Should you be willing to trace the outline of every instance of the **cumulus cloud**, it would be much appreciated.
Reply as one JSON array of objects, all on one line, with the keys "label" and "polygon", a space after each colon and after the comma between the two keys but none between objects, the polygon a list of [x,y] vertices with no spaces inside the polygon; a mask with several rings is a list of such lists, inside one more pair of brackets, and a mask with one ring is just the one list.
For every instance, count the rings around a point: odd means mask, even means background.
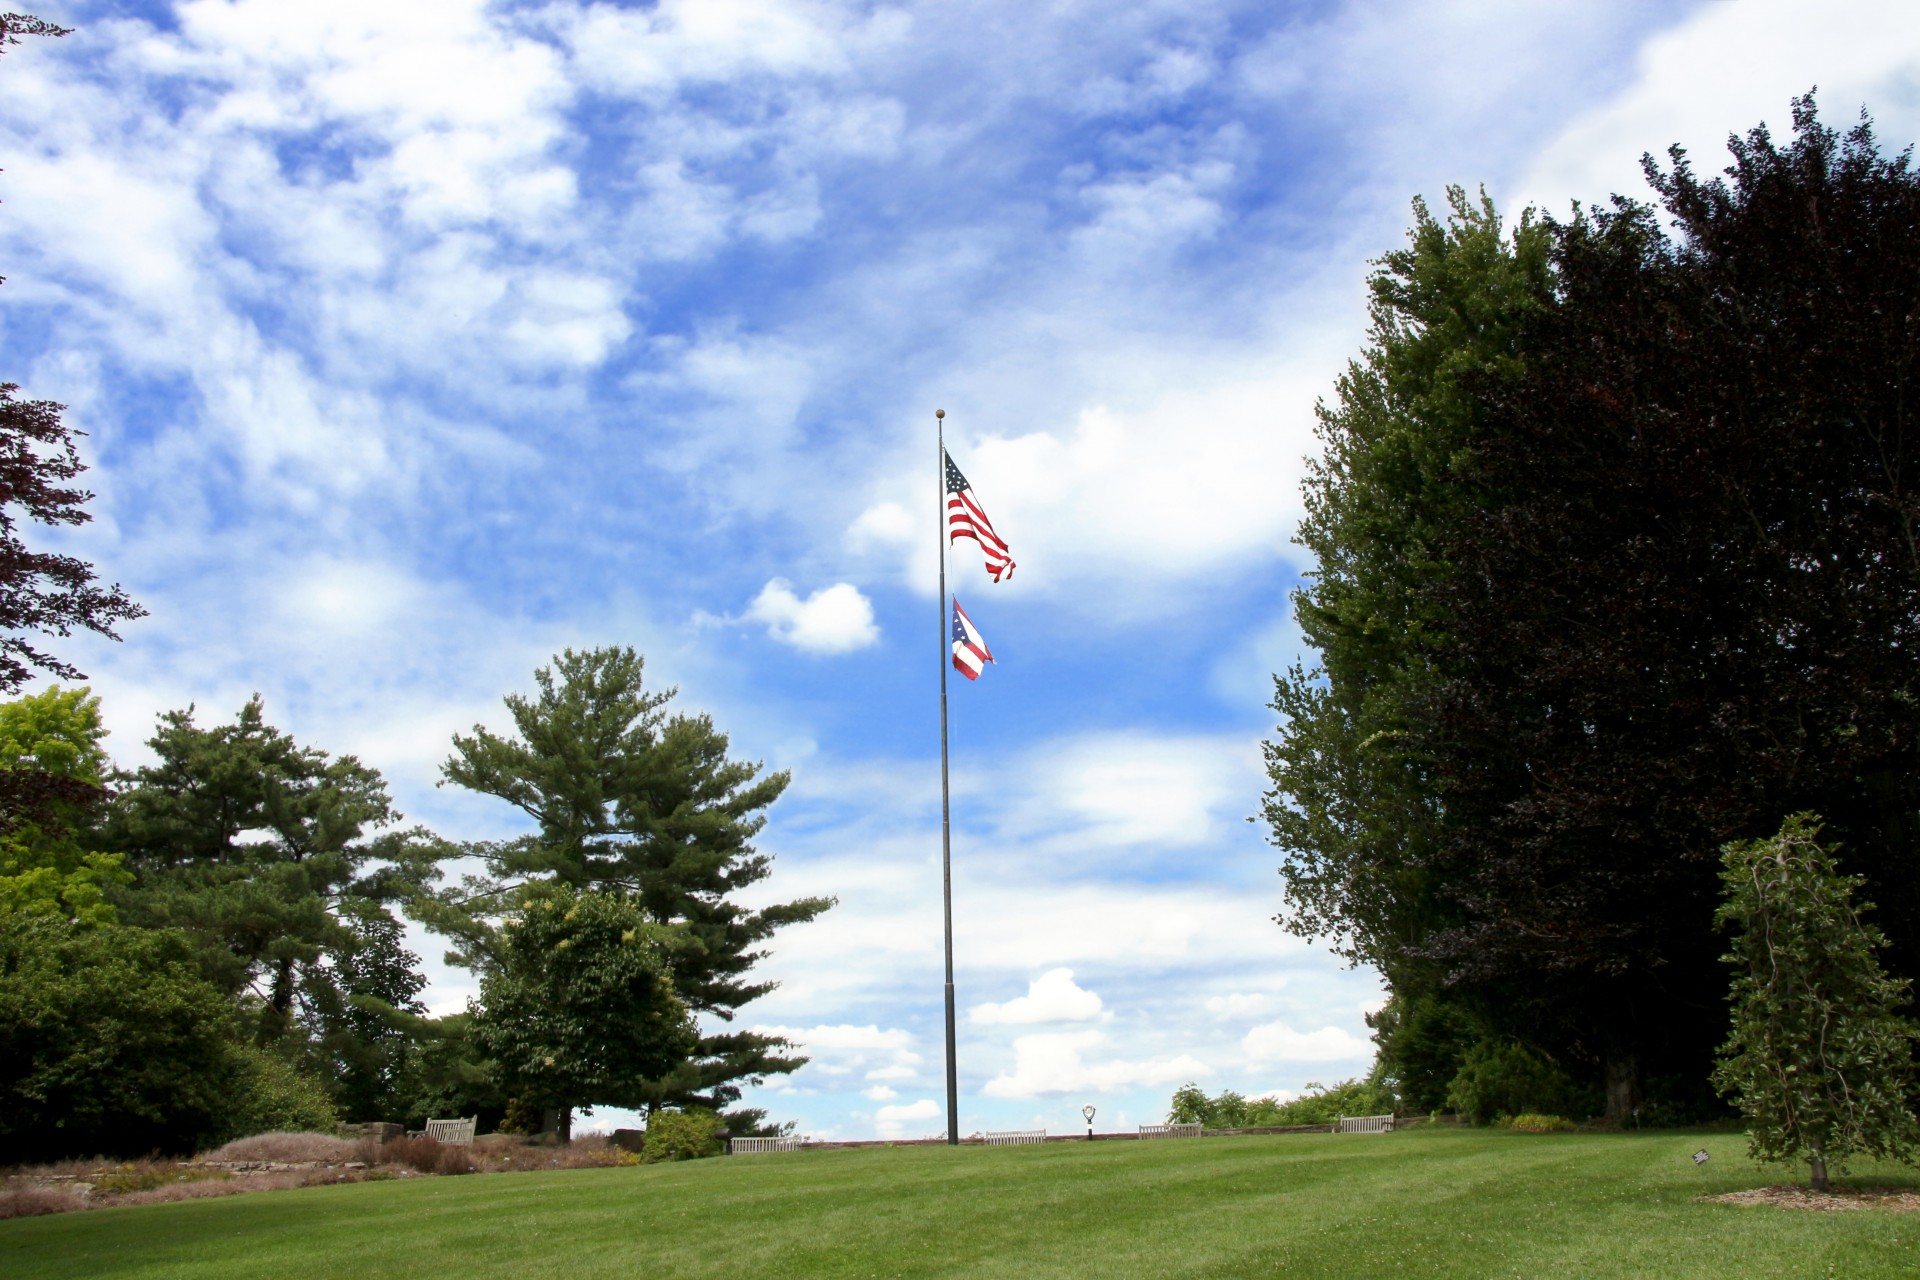
[{"label": "cumulus cloud", "polygon": [[1101,997],[1074,984],[1072,969],[1056,967],[1030,982],[1027,995],[1002,1003],[982,1003],[969,1010],[969,1019],[976,1025],[1015,1025],[1067,1021],[1084,1021],[1100,1017],[1103,1011]]},{"label": "cumulus cloud", "polygon": [[1018,1037],[1013,1044],[1016,1060],[1013,1070],[996,1076],[985,1085],[982,1093],[991,1098],[1029,1098],[1076,1091],[1111,1092],[1146,1085],[1158,1085],[1205,1076],[1210,1068],[1188,1054],[1144,1060],[1129,1060],[1111,1056],[1112,1038],[1103,1030],[1059,1033],[1043,1033]]},{"label": "cumulus cloud", "polygon": [[1262,1011],[1268,1003],[1269,997],[1261,993],[1233,993],[1229,995],[1210,997],[1203,1004],[1209,1013],[1221,1018],[1235,1018]]},{"label": "cumulus cloud", "polygon": [[1056,813],[1063,809],[1076,821],[1080,838],[1105,845],[1193,846],[1217,837],[1221,810],[1239,810],[1261,774],[1258,744],[1246,737],[1225,738],[1128,732],[1082,735],[1048,744],[1029,764],[1046,778],[1039,791]]},{"label": "cumulus cloud", "polygon": [[[896,1138],[907,1136],[909,1129],[908,1122],[929,1120],[942,1115],[942,1108],[933,1099],[921,1099],[912,1103],[883,1106],[875,1113],[877,1136],[884,1138]],[[915,1132],[925,1128],[922,1124]]]},{"label": "cumulus cloud", "polygon": [[770,580],[748,607],[745,618],[767,624],[768,633],[776,639],[811,653],[836,654],[870,646],[880,638],[871,603],[855,586],[845,582],[816,590],[802,600],[783,577]]},{"label": "cumulus cloud", "polygon": [[921,1056],[913,1050],[914,1036],[901,1028],[884,1028],[877,1025],[834,1024],[805,1027],[767,1025],[750,1028],[757,1033],[780,1037],[795,1043],[810,1060],[804,1070],[810,1079],[821,1076],[850,1080],[856,1077],[876,1081],[915,1079]]},{"label": "cumulus cloud", "polygon": [[1310,1032],[1299,1032],[1282,1020],[1252,1028],[1244,1037],[1242,1046],[1249,1058],[1257,1062],[1287,1061],[1310,1062],[1325,1062],[1369,1059],[1375,1048],[1369,1040],[1336,1026],[1325,1026]]},{"label": "cumulus cloud", "polygon": [[1896,149],[1920,133],[1920,96],[1915,95],[1916,49],[1920,49],[1920,10],[1868,0],[1837,0],[1822,6],[1820,22],[1808,24],[1791,0],[1744,0],[1740,3],[1696,5],[1687,20],[1651,38],[1636,53],[1630,82],[1569,123],[1533,160],[1519,184],[1516,203],[1530,201],[1562,216],[1573,199],[1602,204],[1615,192],[1651,200],[1638,161],[1649,151],[1666,164],[1669,145],[1685,146],[1697,171],[1709,175],[1730,162],[1724,141],[1764,121],[1777,141],[1791,135],[1790,99],[1817,86],[1826,123],[1848,127],[1864,104],[1873,114],[1882,137]]}]

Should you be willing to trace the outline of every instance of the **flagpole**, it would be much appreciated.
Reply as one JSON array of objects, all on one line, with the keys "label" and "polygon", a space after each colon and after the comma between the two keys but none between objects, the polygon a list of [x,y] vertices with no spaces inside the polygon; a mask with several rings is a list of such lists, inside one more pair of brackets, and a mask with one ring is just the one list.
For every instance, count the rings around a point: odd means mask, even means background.
[{"label": "flagpole", "polygon": [[943,907],[945,954],[945,1032],[948,1145],[958,1145],[957,1084],[953,950],[947,684],[947,666],[951,646],[945,573],[947,538],[946,456],[944,448],[944,409],[936,410],[938,515],[939,522],[940,695]]}]

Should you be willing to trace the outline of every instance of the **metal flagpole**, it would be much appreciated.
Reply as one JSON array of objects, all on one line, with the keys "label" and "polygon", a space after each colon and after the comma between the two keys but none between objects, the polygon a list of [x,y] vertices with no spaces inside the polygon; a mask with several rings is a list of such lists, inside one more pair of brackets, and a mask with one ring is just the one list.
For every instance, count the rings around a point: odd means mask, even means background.
[{"label": "metal flagpole", "polygon": [[947,666],[951,647],[949,606],[945,584],[945,553],[947,546],[947,509],[946,457],[944,449],[944,409],[936,410],[939,535],[940,693],[943,906],[945,951],[945,1029],[948,1144],[958,1146],[957,1085],[951,884],[950,798],[948,768]]}]

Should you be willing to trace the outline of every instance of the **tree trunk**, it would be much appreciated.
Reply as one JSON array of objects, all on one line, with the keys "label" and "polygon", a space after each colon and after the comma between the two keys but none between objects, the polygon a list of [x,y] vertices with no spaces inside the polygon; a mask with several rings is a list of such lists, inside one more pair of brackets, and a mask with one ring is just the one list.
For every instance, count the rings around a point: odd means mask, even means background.
[{"label": "tree trunk", "polygon": [[275,962],[274,976],[270,989],[270,1007],[284,1019],[290,1016],[294,995],[294,960],[282,959]]},{"label": "tree trunk", "polygon": [[1826,1163],[1822,1148],[1816,1147],[1810,1154],[1810,1168],[1811,1172],[1810,1183],[1812,1190],[1822,1192],[1830,1190]]},{"label": "tree trunk", "polygon": [[547,1109],[543,1114],[542,1135],[552,1135],[557,1142],[564,1145],[570,1143],[572,1112],[571,1106],[564,1106],[557,1108]]},{"label": "tree trunk", "polygon": [[1632,1122],[1634,1113],[1642,1101],[1637,1056],[1631,1052],[1617,1051],[1607,1058],[1605,1070],[1606,1118],[1624,1125]]}]

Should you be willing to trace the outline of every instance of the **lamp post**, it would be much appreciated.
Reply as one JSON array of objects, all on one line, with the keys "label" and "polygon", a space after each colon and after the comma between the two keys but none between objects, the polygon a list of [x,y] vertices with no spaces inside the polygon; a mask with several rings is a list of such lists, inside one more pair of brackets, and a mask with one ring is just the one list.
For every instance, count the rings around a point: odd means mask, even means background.
[{"label": "lamp post", "polygon": [[1087,1105],[1083,1107],[1082,1112],[1087,1124],[1087,1140],[1093,1140],[1093,1130],[1092,1125],[1093,1119],[1096,1113],[1096,1108],[1092,1105]]}]

